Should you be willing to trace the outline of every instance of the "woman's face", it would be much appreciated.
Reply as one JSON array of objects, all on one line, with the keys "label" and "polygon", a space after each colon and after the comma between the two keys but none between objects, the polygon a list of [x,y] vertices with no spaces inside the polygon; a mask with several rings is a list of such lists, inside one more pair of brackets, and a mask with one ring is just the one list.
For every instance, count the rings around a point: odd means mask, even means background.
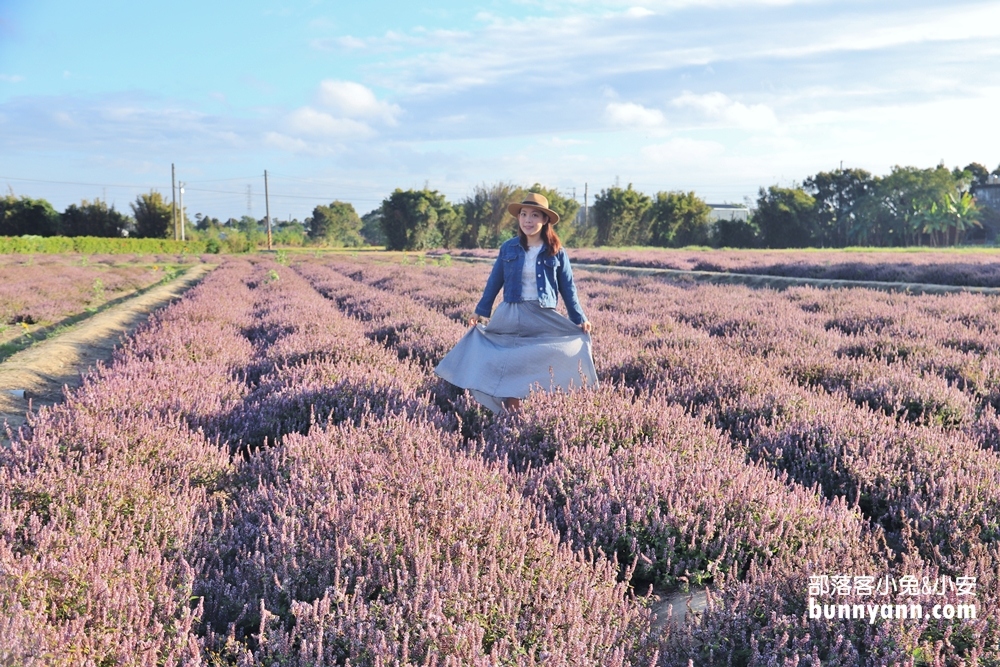
[{"label": "woman's face", "polygon": [[518,217],[521,230],[529,237],[535,237],[540,233],[543,226],[548,221],[548,217],[544,213],[537,209],[525,207],[522,207]]}]

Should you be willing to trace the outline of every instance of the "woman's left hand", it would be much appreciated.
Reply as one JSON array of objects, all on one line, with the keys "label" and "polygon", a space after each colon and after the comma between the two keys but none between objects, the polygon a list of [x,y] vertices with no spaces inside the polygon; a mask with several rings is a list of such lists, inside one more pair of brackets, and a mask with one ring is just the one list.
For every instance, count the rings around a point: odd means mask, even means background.
[{"label": "woman's left hand", "polygon": [[590,322],[589,321],[585,321],[579,325],[581,329],[585,332],[589,334],[592,330],[592,326]]}]

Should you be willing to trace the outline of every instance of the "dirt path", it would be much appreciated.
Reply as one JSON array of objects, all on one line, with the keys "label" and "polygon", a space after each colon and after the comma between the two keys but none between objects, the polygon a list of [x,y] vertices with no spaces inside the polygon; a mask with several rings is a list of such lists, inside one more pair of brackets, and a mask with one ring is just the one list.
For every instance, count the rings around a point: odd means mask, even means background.
[{"label": "dirt path", "polygon": [[43,341],[14,355],[0,365],[0,442],[6,441],[4,420],[14,429],[24,423],[30,400],[32,409],[62,401],[64,386],[74,387],[79,386],[82,374],[97,361],[109,360],[115,347],[122,338],[132,333],[152,312],[174,300],[199,281],[213,266],[199,263],[171,282],[157,287],[84,320],[59,336]]}]

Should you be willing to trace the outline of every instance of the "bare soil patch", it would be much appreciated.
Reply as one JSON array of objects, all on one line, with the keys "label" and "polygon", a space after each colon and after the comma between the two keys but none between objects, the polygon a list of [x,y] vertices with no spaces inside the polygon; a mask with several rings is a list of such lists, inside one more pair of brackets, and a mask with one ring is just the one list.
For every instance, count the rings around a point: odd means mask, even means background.
[{"label": "bare soil patch", "polygon": [[194,265],[175,280],[149,290],[135,297],[86,319],[58,336],[45,340],[15,354],[0,365],[0,439],[7,440],[3,422],[15,430],[25,422],[27,412],[43,405],[51,405],[62,401],[64,387],[74,388],[80,385],[83,374],[98,361],[107,361],[122,338],[128,336],[156,310],[168,304],[198,282],[214,265]]}]

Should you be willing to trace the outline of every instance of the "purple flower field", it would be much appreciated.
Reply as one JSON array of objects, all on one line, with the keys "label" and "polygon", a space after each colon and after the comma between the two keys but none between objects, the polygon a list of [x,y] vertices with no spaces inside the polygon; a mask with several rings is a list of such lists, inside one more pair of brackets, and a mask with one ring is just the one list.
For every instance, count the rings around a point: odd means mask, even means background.
[{"label": "purple flower field", "polygon": [[[703,271],[804,278],[911,283],[984,287],[1000,287],[1000,253],[988,250],[967,250],[955,251],[924,249],[918,251],[770,250],[703,250],[582,248],[572,250],[572,261],[580,263],[688,271]],[[452,250],[453,256],[494,258],[496,250]]]},{"label": "purple flower field", "polygon": [[[1000,310],[996,298],[977,295],[917,296],[870,291],[689,286],[611,273],[576,272],[582,303],[592,322],[600,385],[565,394],[534,393],[519,415],[493,415],[433,375],[433,366],[461,336],[490,269],[489,265],[415,266],[388,263],[370,258],[299,257],[286,267],[263,258],[230,258],[178,302],[157,314],[61,404],[39,411],[0,456],[0,665],[259,665],[996,665],[1000,660]],[[709,608],[682,624],[655,618],[653,596],[708,585]],[[815,614],[817,604],[864,610],[864,617]],[[925,608],[919,619],[878,615],[916,603]],[[975,618],[931,614],[932,606],[974,609]],[[867,580],[894,582],[882,591],[863,587]]]},{"label": "purple flower field", "polygon": [[142,257],[115,255],[0,255],[0,330],[18,325],[52,324],[62,319],[162,280],[170,266],[193,260],[176,256],[160,256]]}]

